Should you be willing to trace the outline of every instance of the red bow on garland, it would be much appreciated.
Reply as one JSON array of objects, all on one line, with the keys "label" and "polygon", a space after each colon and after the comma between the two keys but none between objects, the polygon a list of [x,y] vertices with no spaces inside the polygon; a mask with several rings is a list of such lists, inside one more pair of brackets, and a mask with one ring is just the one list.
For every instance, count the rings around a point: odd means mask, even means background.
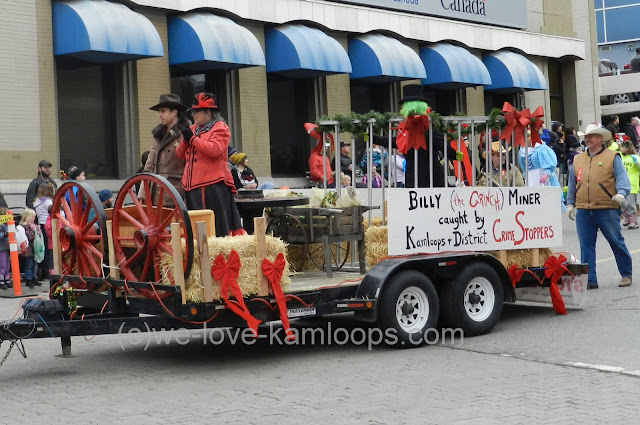
[{"label": "red bow on garland", "polygon": [[560,278],[565,271],[571,274],[565,265],[566,259],[562,254],[557,257],[553,256],[548,257],[544,263],[545,273],[545,277],[550,279],[550,293],[554,310],[559,314],[567,315],[566,309],[559,290],[557,283]]},{"label": "red bow on garland", "polygon": [[[242,293],[237,282],[241,265],[240,259],[236,251],[232,250],[229,255],[227,262],[221,253],[215,258],[214,263],[211,268],[211,273],[214,279],[220,282],[220,292],[225,306],[231,310],[246,321],[249,327],[253,332],[255,337],[258,337],[257,328],[261,321],[252,316],[249,311],[244,302]],[[228,300],[228,294],[230,288],[236,300]]]},{"label": "red bow on garland", "polygon": [[267,279],[271,287],[273,293],[275,297],[279,312],[280,318],[284,327],[287,340],[291,341],[295,340],[295,336],[290,329],[287,312],[286,303],[280,284],[280,282],[285,266],[285,259],[283,253],[279,253],[276,257],[273,263],[264,257],[261,266],[263,274]]},{"label": "red bow on garland", "polygon": [[427,149],[424,134],[429,126],[429,119],[428,115],[410,115],[398,125],[398,134],[396,140],[396,144],[399,151],[405,155],[406,155],[409,149]]},{"label": "red bow on garland", "polygon": [[500,139],[504,139],[508,144],[511,140],[512,134],[514,135],[514,145],[524,146],[524,131],[531,126],[531,135],[533,145],[542,143],[538,132],[544,121],[541,119],[544,115],[543,107],[539,106],[532,114],[527,107],[521,111],[516,111],[514,107],[509,103],[505,102],[501,111],[505,117],[506,125],[500,135]]}]

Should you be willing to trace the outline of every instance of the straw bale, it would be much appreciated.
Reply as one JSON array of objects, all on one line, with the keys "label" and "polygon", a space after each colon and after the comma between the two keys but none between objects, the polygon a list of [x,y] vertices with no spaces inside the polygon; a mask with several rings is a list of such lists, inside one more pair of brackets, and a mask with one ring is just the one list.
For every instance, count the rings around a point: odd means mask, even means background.
[{"label": "straw bale", "polygon": [[375,220],[372,220],[373,226],[368,228],[365,232],[365,254],[366,260],[369,266],[370,267],[374,265],[384,257],[388,256],[388,248],[387,241],[388,237],[387,230],[388,232],[387,226],[383,226],[375,224]]},{"label": "straw bale", "polygon": [[[507,268],[515,264],[520,268],[532,267],[532,249],[519,249],[515,250],[506,250],[507,256]],[[553,255],[553,251],[549,248],[539,248],[539,253],[540,259],[540,267],[549,256]],[[499,251],[485,251],[489,254],[499,259]]]},{"label": "straw bale", "polygon": [[[371,226],[382,226],[382,217],[372,217],[371,222]],[[363,220],[363,227],[365,231],[368,229],[369,225],[369,221],[367,220]]]},{"label": "straw bale", "polygon": [[[208,251],[212,265],[218,254],[222,254],[226,260],[231,250],[235,250],[239,255],[241,262],[238,284],[244,296],[256,295],[260,289],[258,275],[256,256],[257,243],[255,237],[251,235],[241,235],[243,236],[212,237],[208,238]],[[190,274],[185,283],[188,302],[202,302],[203,296],[203,287],[201,277],[200,260],[199,251],[194,247],[193,267]],[[266,234],[266,258],[273,262],[279,252],[285,253],[285,268],[280,283],[282,288],[290,284],[291,267],[286,254],[286,244],[280,239]],[[162,284],[170,284],[173,267],[173,260],[171,255],[165,254],[161,255]],[[220,283],[213,280],[213,299],[221,299],[220,288]]]}]

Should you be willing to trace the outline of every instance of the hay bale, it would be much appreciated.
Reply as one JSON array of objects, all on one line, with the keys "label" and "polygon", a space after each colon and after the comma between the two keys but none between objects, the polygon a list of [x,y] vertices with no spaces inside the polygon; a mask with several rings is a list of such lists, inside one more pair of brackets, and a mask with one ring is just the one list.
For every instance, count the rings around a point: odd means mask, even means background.
[{"label": "hay bale", "polygon": [[[387,226],[375,225],[368,228],[365,233],[365,257],[367,262],[370,267],[377,263],[381,259],[388,256],[388,231]],[[376,222],[372,220],[372,222]]]},{"label": "hay bale", "polygon": [[[255,237],[251,235],[229,237],[208,237],[208,252],[212,264],[218,254],[222,254],[226,259],[232,250],[237,252],[242,262],[238,279],[238,284],[244,296],[256,295],[260,289],[256,256],[257,243]],[[203,287],[201,279],[200,258],[199,251],[194,247],[193,267],[190,274],[185,283],[187,299],[190,302],[202,302],[203,296]],[[280,283],[283,288],[290,283],[291,268],[286,253],[286,245],[281,239],[266,235],[266,258],[273,262],[280,251],[285,254],[285,268]],[[160,263],[163,276],[162,283],[166,285],[172,285],[173,259],[171,255],[166,254],[161,257]],[[220,283],[213,280],[213,298],[221,300]],[[185,243],[183,239],[183,248]]]},{"label": "hay bale", "polygon": [[371,226],[382,226],[382,217],[372,217],[371,222],[371,224],[370,225],[368,220],[363,220],[363,228],[365,231]]},{"label": "hay bale", "polygon": [[[520,268],[532,267],[532,249],[518,249],[514,250],[506,250],[507,256],[507,268],[515,264]],[[550,248],[539,248],[539,254],[541,263],[544,263],[545,259],[554,254]],[[487,251],[485,252],[499,259],[499,251]]]}]

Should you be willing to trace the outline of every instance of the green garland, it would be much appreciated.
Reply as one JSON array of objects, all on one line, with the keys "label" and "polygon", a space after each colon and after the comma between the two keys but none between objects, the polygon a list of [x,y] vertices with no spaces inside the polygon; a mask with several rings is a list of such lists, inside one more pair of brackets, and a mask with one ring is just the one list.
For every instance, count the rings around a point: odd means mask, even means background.
[{"label": "green garland", "polygon": [[51,299],[59,298],[66,307],[67,315],[71,315],[77,308],[77,304],[76,295],[72,287],[67,283],[57,286],[51,296]]},{"label": "green garland", "polygon": [[496,130],[500,131],[505,127],[505,123],[502,117],[502,111],[497,108],[493,108],[489,115],[488,121],[485,123],[479,123],[475,125],[475,132],[480,133],[485,132],[488,127],[491,130]]},{"label": "green garland", "polygon": [[[332,125],[320,125],[319,123],[325,121],[337,121],[341,132],[350,133],[356,137],[368,133],[369,127],[368,121],[374,118],[375,122],[373,125],[374,134],[378,134],[383,133],[389,130],[389,120],[401,116],[398,112],[390,112],[382,113],[372,110],[364,114],[359,114],[352,112],[345,114],[336,114],[333,116],[323,115],[316,122],[316,130],[320,132],[333,133],[336,128]],[[427,114],[429,117],[430,124],[435,132],[442,134],[447,134],[448,140],[455,140],[459,138],[457,121],[445,121],[440,114],[432,110],[427,109]],[[477,123],[474,128],[477,134],[486,131],[487,128],[500,131],[505,126],[501,110],[496,107],[490,112],[487,123]],[[471,126],[468,124],[463,124],[461,130],[461,136],[463,136],[471,134]],[[455,116],[465,116],[461,113],[456,113]]]}]

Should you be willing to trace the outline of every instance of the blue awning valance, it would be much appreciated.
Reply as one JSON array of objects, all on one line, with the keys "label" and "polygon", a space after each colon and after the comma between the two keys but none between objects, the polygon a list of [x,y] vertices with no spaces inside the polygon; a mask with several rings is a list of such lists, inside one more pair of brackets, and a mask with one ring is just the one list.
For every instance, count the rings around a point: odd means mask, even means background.
[{"label": "blue awning valance", "polygon": [[265,66],[265,58],[261,45],[254,35],[247,29],[237,24],[230,19],[207,13],[190,13],[169,18],[168,27],[169,64],[195,70],[224,69],[234,69],[252,66]]},{"label": "blue awning valance", "polygon": [[105,63],[120,62],[148,57],[157,57],[165,55],[159,34],[151,22],[147,18],[123,5],[100,0],[68,0],[53,3],[52,8],[53,43],[54,55],[65,55],[91,62]]},{"label": "blue awning valance", "polygon": [[417,53],[408,46],[393,38],[378,34],[367,34],[350,39],[348,45],[349,57],[353,66],[353,71],[349,78],[354,79],[363,79],[374,82],[387,82],[411,79],[423,79],[427,77],[425,68]]},{"label": "blue awning valance", "polygon": [[266,69],[268,73],[274,72],[294,77],[311,77],[341,73],[350,73],[352,68],[348,55],[338,41],[318,29],[298,24],[287,24],[267,30],[265,34],[266,56]]},{"label": "blue awning valance", "polygon": [[480,59],[462,47],[446,43],[438,43],[428,46],[420,47],[420,57],[426,70],[427,78],[420,81],[424,85],[435,86],[439,88],[448,89],[455,89],[469,86],[486,85],[491,84],[491,78],[487,69]]},{"label": "blue awning valance", "polygon": [[506,92],[510,92],[522,90],[543,90],[547,89],[546,79],[539,68],[525,57],[523,55],[509,51],[499,51],[483,55],[483,62],[489,71],[492,83],[484,87],[485,90],[489,90]]}]

